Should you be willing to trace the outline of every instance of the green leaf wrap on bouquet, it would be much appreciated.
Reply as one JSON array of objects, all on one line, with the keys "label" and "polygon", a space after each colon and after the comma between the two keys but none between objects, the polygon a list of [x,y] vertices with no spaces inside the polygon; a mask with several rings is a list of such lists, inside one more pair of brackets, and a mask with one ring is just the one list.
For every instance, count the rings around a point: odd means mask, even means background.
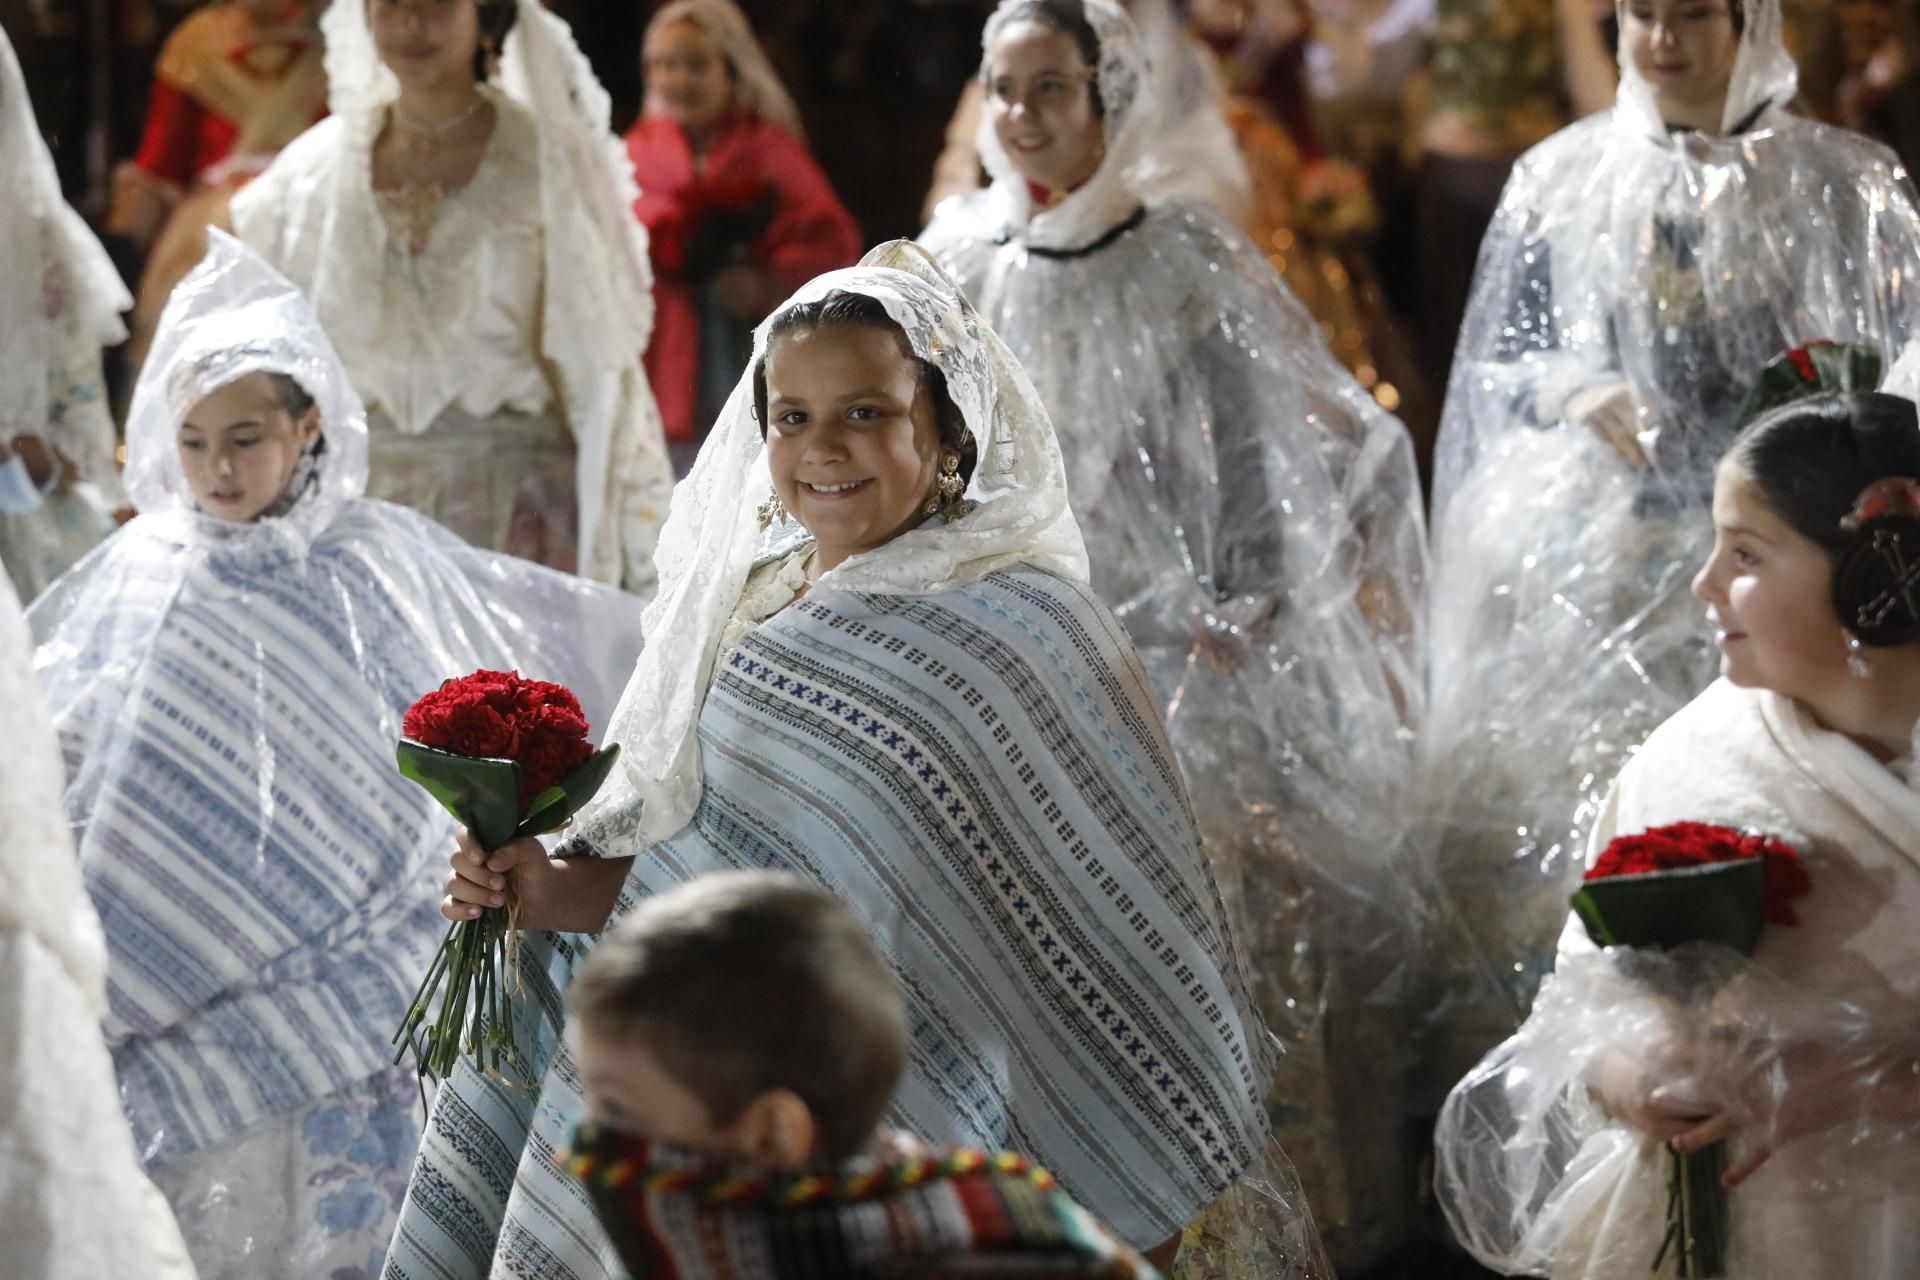
[{"label": "green leaf wrap on bouquet", "polygon": [[[423,1076],[446,1079],[464,1052],[485,1073],[530,1087],[533,1083],[528,1060],[514,1043],[511,998],[518,993],[514,920],[510,908],[488,908],[475,920],[453,922],[394,1037],[397,1064],[411,1049]],[[396,749],[400,773],[424,787],[490,853],[512,841],[561,829],[599,791],[620,756],[617,743],[593,753],[557,783],[535,794],[522,810],[523,770],[514,760],[466,756],[403,738]]]},{"label": "green leaf wrap on bouquet", "polygon": [[[1793,923],[1790,901],[1812,888],[1794,850],[1766,837],[1703,823],[1678,823],[1613,840],[1570,901],[1597,946],[1627,949],[1619,960],[1623,974],[1648,982],[1657,994],[1685,1008],[1710,1001],[1719,984],[1712,967],[1683,966],[1676,974],[1657,964],[1634,964],[1634,954],[1710,944],[1750,957],[1769,918]],[[1674,1274],[1687,1280],[1724,1276],[1730,1224],[1727,1192],[1720,1180],[1728,1159],[1722,1142],[1671,1158],[1666,1231],[1648,1274],[1661,1274],[1670,1260]]]},{"label": "green leaf wrap on bouquet", "polygon": [[1695,943],[1715,943],[1750,957],[1764,925],[1765,868],[1758,858],[1735,861],[1589,880],[1573,895],[1572,905],[1596,946],[1668,948]]}]

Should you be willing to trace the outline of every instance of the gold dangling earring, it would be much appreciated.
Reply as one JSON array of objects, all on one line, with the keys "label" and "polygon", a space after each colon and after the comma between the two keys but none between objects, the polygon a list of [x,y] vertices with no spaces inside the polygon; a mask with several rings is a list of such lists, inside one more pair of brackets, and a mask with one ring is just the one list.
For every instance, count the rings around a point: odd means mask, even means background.
[{"label": "gold dangling earring", "polygon": [[951,518],[960,496],[964,491],[965,485],[958,475],[959,459],[957,454],[943,453],[936,483],[923,508],[923,514],[930,516],[938,514]]},{"label": "gold dangling earring", "polygon": [[756,514],[759,528],[763,533],[775,524],[786,521],[788,514],[776,490],[771,493],[766,501],[759,505]]}]

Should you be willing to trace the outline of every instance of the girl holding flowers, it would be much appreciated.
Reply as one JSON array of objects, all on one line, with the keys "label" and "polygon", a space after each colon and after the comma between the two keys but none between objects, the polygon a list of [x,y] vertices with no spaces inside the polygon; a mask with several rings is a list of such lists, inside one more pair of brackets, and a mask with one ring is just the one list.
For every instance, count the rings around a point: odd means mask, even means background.
[{"label": "girl holding flowers", "polygon": [[1721,678],[1657,730],[1619,775],[1595,825],[1594,846],[1676,822],[1703,821],[1752,830],[1797,847],[1813,890],[1762,932],[1750,963],[1705,959],[1721,978],[1681,1002],[1652,995],[1624,955],[1598,953],[1577,920],[1562,935],[1557,965],[1525,1026],[1454,1089],[1441,1118],[1439,1183],[1457,1233],[1481,1260],[1505,1272],[1589,1278],[1643,1276],[1660,1250],[1668,1187],[1663,1146],[1683,1155],[1728,1140],[1726,1274],[1893,1280],[1920,1272],[1920,941],[1920,771],[1913,760],[1920,717],[1920,427],[1912,401],[1857,388],[1877,380],[1878,361],[1867,351],[1829,346],[1796,352],[1768,373],[1763,386],[1810,393],[1766,412],[1745,429],[1714,471],[1712,552],[1692,585],[1718,635]]}]

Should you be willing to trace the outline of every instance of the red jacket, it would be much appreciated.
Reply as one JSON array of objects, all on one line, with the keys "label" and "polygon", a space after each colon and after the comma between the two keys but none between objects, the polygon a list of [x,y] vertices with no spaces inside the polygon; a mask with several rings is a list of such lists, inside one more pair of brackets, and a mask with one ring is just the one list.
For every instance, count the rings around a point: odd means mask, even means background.
[{"label": "red jacket", "polygon": [[713,268],[714,232],[728,225],[759,228],[745,249],[745,260],[772,273],[789,292],[822,272],[854,264],[862,248],[859,229],[802,143],[783,130],[754,116],[738,115],[723,123],[705,155],[703,172],[695,175],[690,147],[680,125],[664,117],[642,117],[625,137],[641,193],[634,210],[649,232],[654,275],[655,325],[644,362],[669,440],[692,442],[711,424],[693,422],[700,364],[699,288]]}]

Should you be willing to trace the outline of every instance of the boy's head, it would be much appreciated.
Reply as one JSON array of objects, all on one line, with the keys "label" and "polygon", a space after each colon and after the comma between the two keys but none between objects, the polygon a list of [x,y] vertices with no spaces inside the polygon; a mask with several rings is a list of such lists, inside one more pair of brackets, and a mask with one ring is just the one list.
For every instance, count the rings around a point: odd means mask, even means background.
[{"label": "boy's head", "polygon": [[893,973],[851,911],[830,895],[792,876],[743,871],[709,876],[649,899],[598,942],[571,988],[584,1087],[591,1113],[602,1123],[662,1142],[699,1149],[777,1169],[849,1158],[865,1147],[891,1101],[906,1059],[905,1009]]}]

